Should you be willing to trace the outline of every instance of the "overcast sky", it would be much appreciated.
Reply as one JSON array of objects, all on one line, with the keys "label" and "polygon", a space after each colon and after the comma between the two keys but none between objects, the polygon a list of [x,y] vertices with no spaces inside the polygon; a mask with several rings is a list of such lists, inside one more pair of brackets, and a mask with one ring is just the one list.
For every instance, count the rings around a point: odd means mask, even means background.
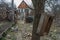
[{"label": "overcast sky", "polygon": [[[18,6],[23,0],[14,0],[14,5],[15,3],[17,8]],[[32,7],[33,7],[33,4],[31,0],[24,0],[28,5]],[[11,0],[6,0],[6,2],[11,2]]]},{"label": "overcast sky", "polygon": [[[17,8],[19,5],[23,0],[14,0],[14,5],[15,3]],[[28,5],[32,7],[33,7],[33,4],[31,0],[24,0]],[[13,0],[4,0],[7,2],[11,2]],[[58,4],[60,4],[60,0],[58,2]]]}]

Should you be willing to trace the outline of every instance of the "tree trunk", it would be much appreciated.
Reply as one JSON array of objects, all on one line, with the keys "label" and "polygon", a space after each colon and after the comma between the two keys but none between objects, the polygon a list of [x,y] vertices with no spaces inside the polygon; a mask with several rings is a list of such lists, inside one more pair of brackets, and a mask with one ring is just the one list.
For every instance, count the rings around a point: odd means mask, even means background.
[{"label": "tree trunk", "polygon": [[39,35],[36,33],[38,26],[41,14],[42,13],[44,12],[44,4],[46,0],[32,0],[35,8],[35,14],[33,26],[32,36],[32,40],[40,40],[40,35]]}]

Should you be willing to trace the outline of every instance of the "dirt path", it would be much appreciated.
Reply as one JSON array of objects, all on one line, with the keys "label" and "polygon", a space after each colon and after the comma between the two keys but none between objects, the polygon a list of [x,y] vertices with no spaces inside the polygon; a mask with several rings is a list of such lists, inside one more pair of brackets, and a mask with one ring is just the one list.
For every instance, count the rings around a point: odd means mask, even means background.
[{"label": "dirt path", "polygon": [[17,27],[18,25],[18,31],[16,32],[10,32],[7,34],[11,35],[11,39],[6,38],[6,40],[13,40],[15,37],[15,40],[30,40],[31,38],[32,28],[32,24],[27,23],[29,24],[25,23],[24,22],[24,21],[18,21]]},{"label": "dirt path", "polygon": [[22,37],[21,32],[18,32],[16,35],[17,39],[15,40],[22,40]]},{"label": "dirt path", "polygon": [[[30,37],[26,36],[29,34],[30,35],[32,31],[32,25],[31,24],[27,24],[23,22],[25,21],[20,21],[18,22],[19,30],[18,34],[20,35],[21,35],[22,38],[21,39],[24,40],[30,40],[28,38]],[[21,37],[18,36],[18,40],[20,40],[19,38]],[[20,34],[20,33],[21,33],[22,34]]]}]

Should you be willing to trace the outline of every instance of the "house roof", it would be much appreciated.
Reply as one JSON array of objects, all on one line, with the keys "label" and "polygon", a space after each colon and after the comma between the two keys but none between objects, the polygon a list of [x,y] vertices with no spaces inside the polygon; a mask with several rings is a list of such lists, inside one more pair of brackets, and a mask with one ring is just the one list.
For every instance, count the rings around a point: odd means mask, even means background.
[{"label": "house roof", "polygon": [[26,3],[25,1],[22,1],[20,5],[19,4],[18,8],[28,8],[29,7]]},{"label": "house roof", "polygon": [[[21,8],[23,5],[23,8],[30,7],[30,8],[34,9],[34,8],[33,4],[31,0],[22,0],[21,2],[20,0],[20,4],[16,7],[20,8],[19,7]],[[24,7],[24,6],[25,6],[26,7]]]}]

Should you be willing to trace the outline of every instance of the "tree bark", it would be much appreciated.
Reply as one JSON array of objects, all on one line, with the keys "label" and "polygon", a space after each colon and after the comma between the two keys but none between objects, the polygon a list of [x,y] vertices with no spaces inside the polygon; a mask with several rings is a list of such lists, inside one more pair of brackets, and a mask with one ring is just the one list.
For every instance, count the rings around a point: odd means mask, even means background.
[{"label": "tree bark", "polygon": [[38,26],[41,14],[42,13],[44,13],[44,4],[46,0],[32,0],[33,3],[35,8],[35,14],[33,26],[32,36],[32,40],[40,40],[40,35],[39,35],[36,33]]}]

